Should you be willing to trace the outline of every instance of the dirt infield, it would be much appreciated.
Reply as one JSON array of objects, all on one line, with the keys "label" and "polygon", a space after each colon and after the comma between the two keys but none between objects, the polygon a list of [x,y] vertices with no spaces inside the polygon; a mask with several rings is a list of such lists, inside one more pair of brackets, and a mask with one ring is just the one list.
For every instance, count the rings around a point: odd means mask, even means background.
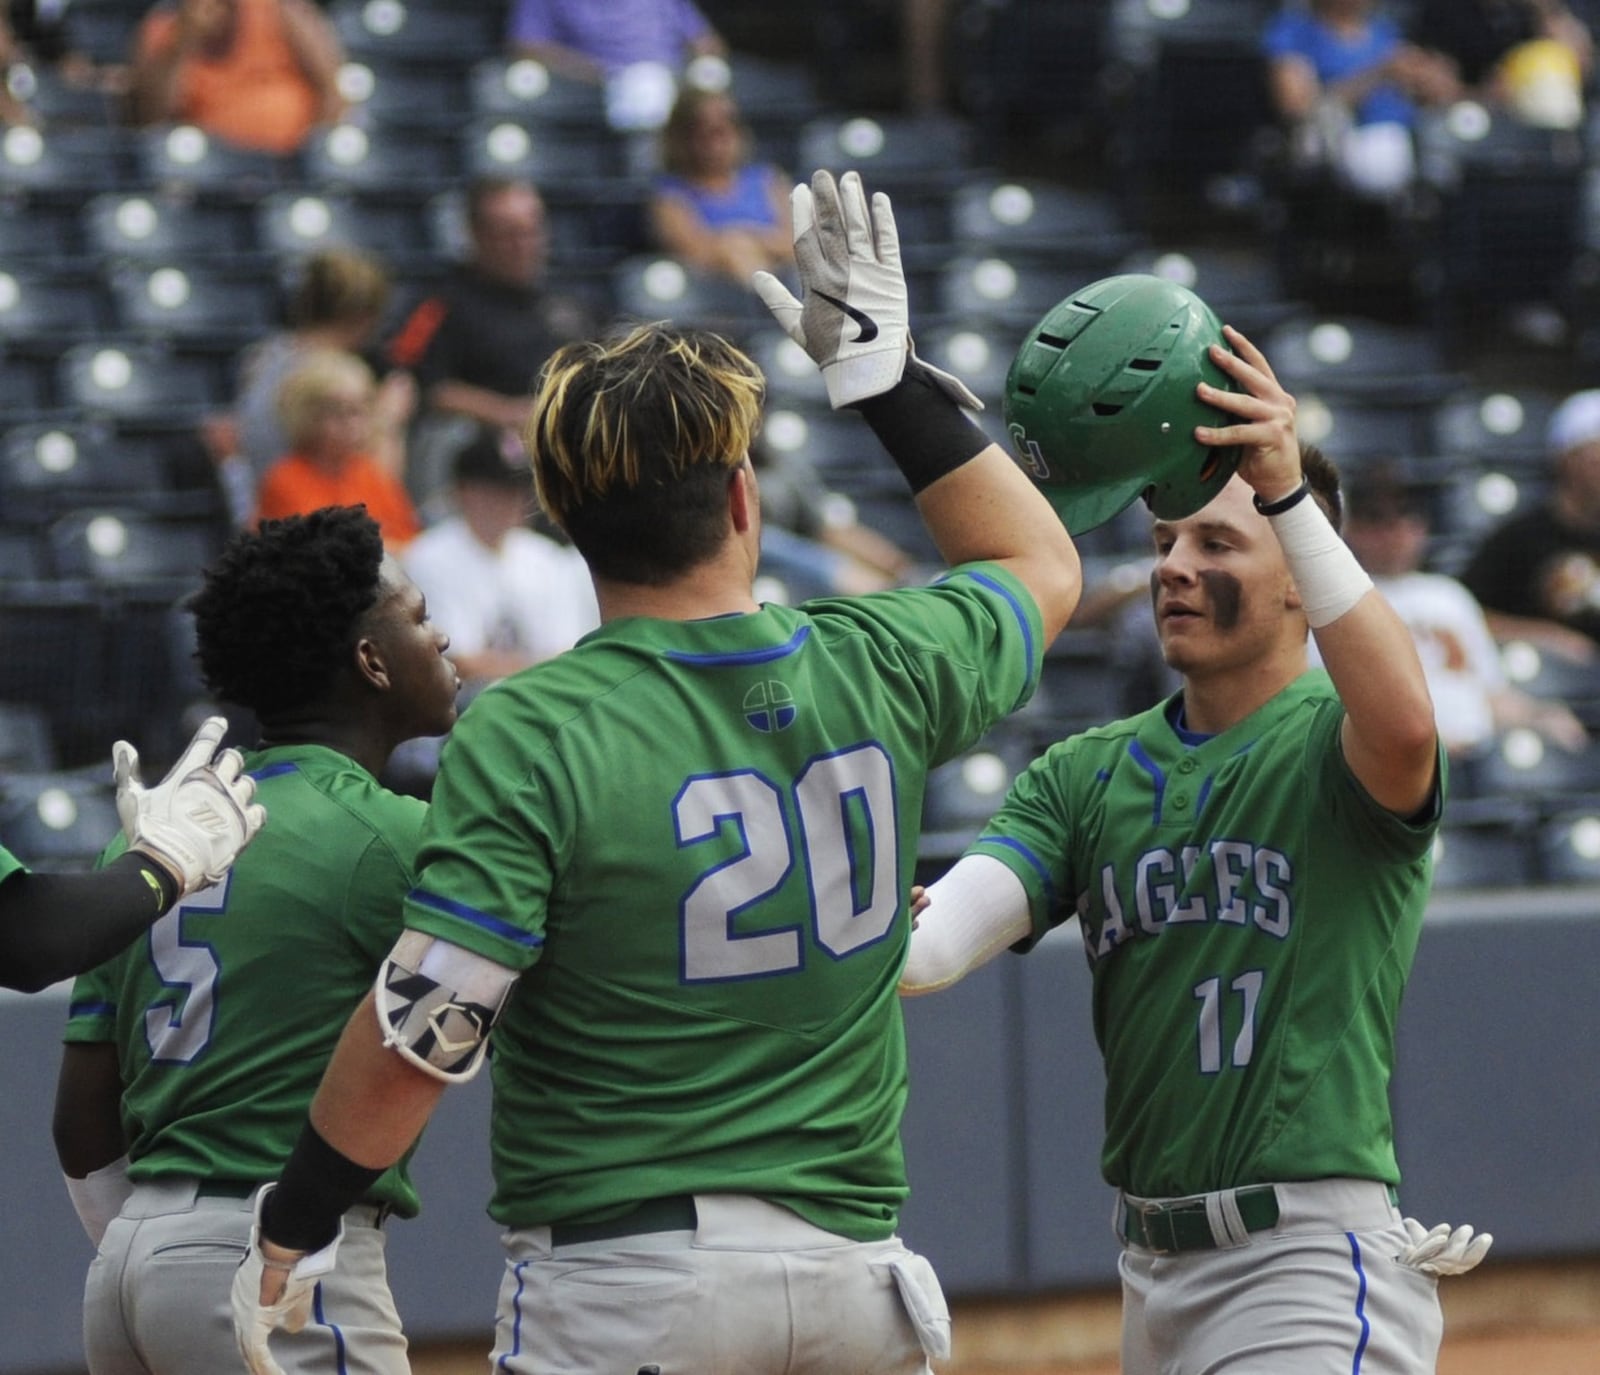
[{"label": "dirt infield", "polygon": [[[1447,1334],[1437,1367],[1438,1375],[1600,1375],[1600,1257],[1557,1263],[1488,1265],[1471,1275],[1446,1281],[1441,1289]],[[990,1300],[952,1304],[956,1345],[952,1359],[939,1365],[940,1375],[1120,1375],[1117,1357],[1118,1299],[1114,1291],[1012,1300]],[[413,1351],[413,1375],[486,1375],[487,1334],[484,1342]]]}]

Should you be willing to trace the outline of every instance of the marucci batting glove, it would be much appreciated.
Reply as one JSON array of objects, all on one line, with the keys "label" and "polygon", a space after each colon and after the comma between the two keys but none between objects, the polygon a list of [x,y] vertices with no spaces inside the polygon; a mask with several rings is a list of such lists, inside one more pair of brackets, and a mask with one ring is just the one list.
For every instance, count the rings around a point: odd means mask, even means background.
[{"label": "marucci batting glove", "polygon": [[[334,1270],[338,1245],[343,1235],[343,1222],[337,1236],[327,1246],[291,1262],[268,1261],[261,1252],[260,1216],[264,1199],[275,1185],[269,1183],[258,1190],[254,1203],[254,1218],[247,1251],[235,1273],[230,1294],[237,1346],[251,1375],[285,1375],[269,1350],[271,1332],[280,1329],[291,1334],[300,1332],[311,1318],[317,1283]],[[284,1285],[275,1302],[262,1301],[263,1278],[268,1271],[282,1272]]]},{"label": "marucci batting glove", "polygon": [[1405,1217],[1402,1222],[1411,1242],[1395,1257],[1399,1263],[1435,1277],[1460,1275],[1476,1267],[1488,1252],[1493,1240],[1492,1233],[1475,1234],[1472,1226],[1464,1224],[1453,1229],[1447,1222],[1428,1229],[1415,1219]]},{"label": "marucci batting glove", "polygon": [[[753,287],[785,331],[821,368],[832,408],[840,409],[886,392],[900,381],[913,354],[909,334],[907,292],[893,211],[887,194],[873,193],[870,208],[858,173],[846,172],[837,184],[830,172],[818,170],[808,185],[795,185],[791,196],[795,255],[804,300],[797,300],[778,278],[767,272],[754,273]],[[917,359],[914,364],[963,407],[982,410],[982,403],[958,379]]]},{"label": "marucci batting glove", "polygon": [[112,746],[117,809],[130,849],[144,854],[169,871],[184,896],[221,879],[235,859],[267,820],[264,808],[252,802],[255,781],[242,774],[243,760],[235,749],[217,750],[228,726],[224,717],[214,716],[204,722],[176,764],[160,783],[148,789],[140,783],[138,750],[122,739]]}]

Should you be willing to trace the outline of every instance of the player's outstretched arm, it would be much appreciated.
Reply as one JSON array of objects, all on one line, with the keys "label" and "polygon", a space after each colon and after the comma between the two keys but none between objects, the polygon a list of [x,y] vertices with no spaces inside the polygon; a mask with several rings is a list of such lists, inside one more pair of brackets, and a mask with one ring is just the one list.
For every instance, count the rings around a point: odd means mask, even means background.
[{"label": "player's outstretched arm", "polygon": [[1225,327],[1231,350],[1213,346],[1212,359],[1235,381],[1238,391],[1226,391],[1200,383],[1200,399],[1237,417],[1234,424],[1196,429],[1200,443],[1243,448],[1238,474],[1255,489],[1257,507],[1266,515],[1284,550],[1299,597],[1327,669],[1346,710],[1341,744],[1351,769],[1376,801],[1399,815],[1413,815],[1428,801],[1435,783],[1437,740],[1433,708],[1412,634],[1375,587],[1310,494],[1301,465],[1293,397],[1280,385],[1263,353],[1237,330]]},{"label": "player's outstretched arm", "polygon": [[903,997],[941,991],[1031,933],[1030,905],[1024,885],[1006,865],[988,855],[967,855],[919,895],[914,891],[914,925],[907,959],[897,987]]},{"label": "player's outstretched arm", "polygon": [[985,559],[1001,563],[1027,586],[1039,607],[1047,640],[1055,638],[1075,607],[1081,590],[1081,567],[1072,541],[1048,502],[1021,470],[962,411],[982,406],[960,381],[918,359],[911,344],[906,288],[892,206],[883,192],[867,197],[858,174],[848,171],[837,181],[824,170],[792,193],[795,257],[803,295],[799,300],[771,273],[755,273],[754,286],[779,323],[821,368],[833,407],[859,409],[909,482],[921,513],[944,559],[953,564]]}]

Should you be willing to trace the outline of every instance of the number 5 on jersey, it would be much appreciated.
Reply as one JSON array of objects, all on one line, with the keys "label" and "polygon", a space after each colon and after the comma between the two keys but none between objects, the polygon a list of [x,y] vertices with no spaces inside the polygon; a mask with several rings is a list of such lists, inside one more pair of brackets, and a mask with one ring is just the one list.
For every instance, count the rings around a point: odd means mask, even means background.
[{"label": "number 5 on jersey", "polygon": [[145,1011],[145,1031],[152,1062],[189,1065],[209,1044],[215,1012],[216,986],[221,970],[213,947],[207,943],[184,940],[183,918],[190,913],[218,914],[225,909],[232,873],[219,882],[197,891],[163,915],[150,929],[148,940],[152,967],[169,992],[157,998]]}]

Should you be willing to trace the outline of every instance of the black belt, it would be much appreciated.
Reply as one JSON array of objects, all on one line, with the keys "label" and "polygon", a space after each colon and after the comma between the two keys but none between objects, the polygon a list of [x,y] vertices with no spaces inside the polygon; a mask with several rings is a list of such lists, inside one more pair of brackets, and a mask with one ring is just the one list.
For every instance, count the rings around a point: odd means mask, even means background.
[{"label": "black belt", "polygon": [[216,1197],[237,1199],[250,1198],[260,1186],[260,1181],[244,1181],[220,1179],[207,1179],[200,1181],[196,1190],[196,1197]]},{"label": "black belt", "polygon": [[557,1247],[657,1232],[695,1229],[698,1219],[693,1195],[676,1195],[647,1200],[620,1216],[594,1222],[574,1221],[554,1223],[550,1229],[552,1247]]},{"label": "black belt", "polygon": [[[1124,1200],[1120,1231],[1124,1240],[1159,1254],[1170,1254],[1218,1248],[1204,1198],[1196,1198],[1164,1203],[1135,1203]],[[1273,1228],[1278,1222],[1280,1211],[1275,1190],[1270,1184],[1237,1189],[1234,1195],[1240,1217],[1247,1233]]]}]

